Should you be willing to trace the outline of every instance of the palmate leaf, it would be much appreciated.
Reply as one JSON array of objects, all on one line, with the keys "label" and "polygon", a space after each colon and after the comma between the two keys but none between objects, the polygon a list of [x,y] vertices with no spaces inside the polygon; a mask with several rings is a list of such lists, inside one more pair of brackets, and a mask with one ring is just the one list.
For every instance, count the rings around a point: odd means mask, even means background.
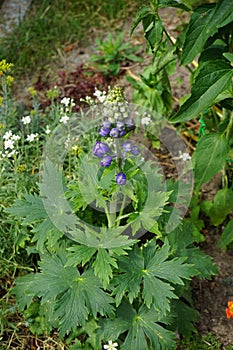
[{"label": "palmate leaf", "polygon": [[170,300],[177,297],[174,293],[174,287],[170,284],[184,284],[183,279],[189,279],[197,273],[192,264],[187,264],[184,257],[171,259],[169,258],[170,252],[169,254],[170,247],[167,240],[161,249],[156,246],[156,240],[152,240],[140,250],[136,245],[134,248],[129,254],[127,258],[123,257],[119,257],[119,267],[120,275],[115,277],[113,281],[114,290],[113,293],[116,297],[116,302],[118,306],[125,295],[129,298],[130,304],[137,297],[140,291],[142,291],[142,296],[147,307],[151,307],[152,303],[154,308],[164,316],[170,309]]},{"label": "palmate leaf", "polygon": [[67,257],[64,252],[60,252],[59,255],[45,255],[40,263],[41,272],[26,277],[27,287],[25,287],[27,298],[20,292],[19,288],[26,279],[17,279],[16,290],[19,299],[25,298],[20,302],[21,308],[30,302],[29,297],[40,296],[42,305],[47,302],[54,303],[54,311],[51,315],[51,320],[59,320],[59,328],[61,336],[63,336],[71,331],[75,331],[78,325],[84,325],[90,315],[96,316],[98,312],[101,315],[111,315],[113,310],[111,303],[115,302],[110,296],[101,289],[101,285],[99,280],[94,274],[92,269],[87,270],[81,275],[76,267],[66,267]]},{"label": "palmate leaf", "polygon": [[220,28],[228,24],[233,21],[233,9],[231,0],[221,0],[216,4],[210,4],[199,7],[192,13],[191,19],[186,32],[186,37],[183,48],[181,59],[182,64],[186,65],[192,61],[202,50],[208,38],[213,36],[218,30]]},{"label": "palmate leaf", "polygon": [[169,233],[168,238],[170,244],[172,248],[172,256],[178,256],[182,257],[183,256],[187,258],[186,262],[192,264],[198,272],[197,271],[197,276],[201,279],[210,279],[213,275],[218,273],[218,270],[211,257],[207,255],[197,247],[194,244],[195,240],[194,235],[195,228],[193,224],[189,221],[183,221],[183,224],[178,226],[173,232]]},{"label": "palmate leaf", "polygon": [[29,224],[45,218],[47,217],[47,213],[44,207],[42,199],[37,195],[27,194],[25,194],[23,200],[21,200],[17,199],[13,205],[5,211],[16,217],[20,218],[24,218],[23,222],[25,223],[23,224]]},{"label": "palmate leaf", "polygon": [[124,300],[117,310],[117,319],[112,319],[102,320],[100,323],[100,328],[98,331],[98,336],[103,339],[115,339],[119,338],[120,334],[127,332],[125,340],[121,347],[122,350],[133,350],[137,349],[144,350],[153,349],[160,350],[175,349],[174,334],[162,327],[159,323],[168,324],[168,319],[162,318],[159,315],[153,308],[149,309],[145,306],[141,306],[138,311],[131,305]]}]

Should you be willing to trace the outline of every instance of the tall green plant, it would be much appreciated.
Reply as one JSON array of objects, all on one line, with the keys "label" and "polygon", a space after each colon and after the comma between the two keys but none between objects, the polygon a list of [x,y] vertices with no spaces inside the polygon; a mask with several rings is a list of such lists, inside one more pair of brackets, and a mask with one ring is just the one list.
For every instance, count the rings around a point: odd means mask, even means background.
[{"label": "tall green plant", "polygon": [[[233,222],[228,215],[232,213],[232,177],[233,119],[233,87],[232,83],[233,71],[232,65],[233,59],[233,5],[231,0],[221,0],[216,3],[205,4],[192,11],[190,20],[184,31],[175,41],[169,36],[169,32],[159,16],[159,8],[172,7],[189,10],[182,2],[157,0],[150,2],[150,6],[144,6],[140,9],[131,29],[132,34],[138,23],[142,22],[146,39],[153,55],[153,63],[148,67],[149,75],[149,80],[141,77],[146,86],[134,84],[140,94],[151,108],[161,113],[166,113],[172,123],[182,123],[202,116],[201,122],[205,124],[205,132],[203,132],[193,156],[195,176],[195,194],[199,192],[200,188],[207,182],[211,180],[216,173],[223,171],[223,188],[219,190],[213,202],[204,204],[203,208],[213,219],[215,225],[225,222],[226,226],[219,242],[220,246],[224,248],[233,241]],[[169,97],[171,101],[171,93],[168,72],[171,62],[177,62],[187,68],[191,73],[191,91],[179,108],[178,112],[174,113],[171,105],[167,109],[167,99],[164,90],[169,91]],[[214,217],[218,211],[218,218]],[[152,86],[151,81],[156,81]]]}]

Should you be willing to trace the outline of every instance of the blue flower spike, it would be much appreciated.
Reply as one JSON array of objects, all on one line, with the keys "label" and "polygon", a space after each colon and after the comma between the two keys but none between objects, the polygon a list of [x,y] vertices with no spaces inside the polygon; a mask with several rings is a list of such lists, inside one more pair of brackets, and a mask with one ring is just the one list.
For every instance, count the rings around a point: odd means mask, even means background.
[{"label": "blue flower spike", "polygon": [[126,184],[126,175],[123,173],[118,173],[116,176],[116,182],[118,185],[122,185],[121,186]]}]

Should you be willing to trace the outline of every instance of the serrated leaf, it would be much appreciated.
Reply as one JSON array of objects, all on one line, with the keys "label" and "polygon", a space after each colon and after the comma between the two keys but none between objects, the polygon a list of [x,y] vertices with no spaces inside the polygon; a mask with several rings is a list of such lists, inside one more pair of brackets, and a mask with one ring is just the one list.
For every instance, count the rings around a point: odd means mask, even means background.
[{"label": "serrated leaf", "polygon": [[196,118],[199,114],[208,108],[221,100],[225,99],[232,96],[232,83],[233,69],[229,64],[222,60],[215,60],[213,61],[208,61],[203,64],[193,84],[191,89],[191,93],[190,97],[186,100],[177,113],[171,118],[171,122],[183,122],[192,119]]},{"label": "serrated leaf", "polygon": [[[114,289],[113,294],[116,295],[116,302],[118,306],[122,299],[122,298],[127,295],[131,304],[141,290],[142,296],[147,306],[150,307],[152,303],[154,308],[163,315],[170,310],[170,300],[177,297],[173,292],[174,289],[171,283],[178,284],[183,284],[183,279],[188,279],[197,273],[191,264],[185,264],[185,257],[179,258],[169,259],[169,252],[170,248],[167,241],[161,249],[156,246],[155,240],[151,240],[141,251],[136,245],[134,248],[129,254],[127,258],[123,257],[119,258],[119,266],[120,276],[116,276],[113,281]],[[129,265],[129,261],[132,263]]]},{"label": "serrated leaf", "polygon": [[181,59],[182,64],[186,65],[192,61],[202,50],[208,38],[213,36],[218,30],[220,28],[228,24],[233,21],[233,11],[232,4],[231,0],[221,0],[216,4],[210,4],[199,7],[193,12],[192,16],[186,32],[186,37],[183,48]]},{"label": "serrated leaf", "polygon": [[116,260],[112,255],[111,257],[109,253],[107,250],[103,249],[98,249],[98,252],[95,260],[93,264],[92,264],[94,271],[95,275],[98,276],[103,285],[104,288],[106,289],[109,284],[109,282],[113,275],[112,267],[113,267],[117,268],[118,266]]},{"label": "serrated leaf", "polygon": [[189,338],[196,329],[193,325],[193,323],[198,321],[200,319],[198,311],[194,309],[179,299],[180,300],[174,300],[173,305],[174,305],[176,314],[177,314],[176,325],[178,329],[179,334],[181,334]]},{"label": "serrated leaf", "polygon": [[194,173],[195,177],[195,184],[198,189],[205,183],[209,181],[225,164],[228,153],[229,148],[228,143],[224,135],[217,133],[210,133],[201,138],[202,139],[198,142],[195,154],[195,169]]},{"label": "serrated leaf", "polygon": [[223,249],[226,249],[229,244],[232,243],[233,239],[233,219],[231,219],[228,223],[224,229],[220,238],[218,242],[218,246]]},{"label": "serrated leaf", "polygon": [[95,253],[97,249],[92,247],[88,247],[84,245],[76,245],[66,249],[70,252],[68,256],[66,265],[64,266],[76,266],[80,264],[83,266],[88,262]]},{"label": "serrated leaf", "polygon": [[26,224],[29,224],[36,221],[43,219],[47,217],[47,213],[44,207],[42,199],[37,195],[27,194],[24,195],[24,200],[21,200],[17,199],[13,205],[10,208],[6,209],[6,212],[19,218],[24,218],[23,222]]},{"label": "serrated leaf", "polygon": [[36,247],[38,251],[43,252],[45,243],[47,242],[47,247],[52,248],[57,241],[62,237],[63,233],[60,231],[54,226],[49,218],[47,218],[33,228],[33,232],[35,233],[32,239],[32,242],[37,242]]}]

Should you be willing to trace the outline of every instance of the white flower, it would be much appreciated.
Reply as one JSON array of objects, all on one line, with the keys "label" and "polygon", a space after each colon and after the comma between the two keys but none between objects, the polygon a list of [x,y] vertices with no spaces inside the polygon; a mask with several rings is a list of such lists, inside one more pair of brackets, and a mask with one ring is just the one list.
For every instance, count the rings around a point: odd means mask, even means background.
[{"label": "white flower", "polygon": [[180,152],[179,160],[180,159],[184,161],[187,161],[191,159],[191,155],[190,157],[189,153],[186,152],[182,153]]},{"label": "white flower", "polygon": [[108,343],[108,345],[104,345],[103,349],[110,350],[117,350],[118,345],[119,344],[115,342],[114,344],[111,339]]},{"label": "white flower", "polygon": [[46,129],[45,132],[46,134],[50,134],[51,130],[50,131],[49,125],[46,125]]},{"label": "white flower", "polygon": [[7,140],[11,138],[12,134],[12,131],[8,131],[3,135],[3,139]]},{"label": "white flower", "polygon": [[9,158],[16,154],[17,154],[16,150],[12,150],[11,152],[7,153],[7,157]]},{"label": "white flower", "polygon": [[30,124],[31,120],[31,118],[28,114],[28,116],[23,117],[21,120],[24,125],[29,124]]},{"label": "white flower", "polygon": [[150,116],[145,116],[147,117],[143,117],[141,120],[141,124],[144,125],[149,125],[151,122],[152,121]]},{"label": "white flower", "polygon": [[61,104],[63,104],[67,107],[68,107],[70,103],[70,99],[71,98],[65,97],[61,100]]},{"label": "white flower", "polygon": [[64,124],[68,124],[67,123],[69,119],[70,118],[66,115],[65,115],[60,118],[60,122]]},{"label": "white flower", "polygon": [[30,142],[32,142],[37,138],[38,134],[37,133],[35,134],[33,133],[29,135],[28,134],[26,140]]},{"label": "white flower", "polygon": [[101,91],[97,89],[94,90],[96,91],[92,94],[97,97],[97,99],[101,102],[99,103],[103,103],[105,101],[106,97],[106,91]]},{"label": "white flower", "polygon": [[15,134],[13,134],[11,138],[12,140],[17,141],[20,139],[20,136]]},{"label": "white flower", "polygon": [[8,149],[14,149],[14,140],[8,139],[6,139],[4,143],[4,148],[6,149],[10,148]]}]

